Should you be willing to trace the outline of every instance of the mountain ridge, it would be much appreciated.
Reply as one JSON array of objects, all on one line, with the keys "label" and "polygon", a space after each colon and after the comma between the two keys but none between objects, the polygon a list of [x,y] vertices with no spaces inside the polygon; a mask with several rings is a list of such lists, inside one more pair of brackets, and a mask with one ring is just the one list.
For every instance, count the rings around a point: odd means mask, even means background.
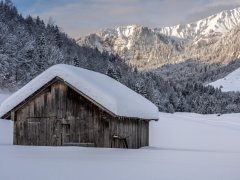
[{"label": "mountain ridge", "polygon": [[[144,70],[155,69],[165,64],[174,64],[193,58],[190,56],[193,52],[189,52],[190,55],[186,54],[186,50],[189,51],[189,49],[194,51],[198,50],[202,52],[201,48],[204,48],[209,45],[216,43],[229,34],[234,29],[239,27],[240,21],[240,8],[236,8],[231,10],[226,10],[198,21],[192,23],[161,28],[151,28],[138,25],[121,26],[114,28],[108,28],[78,39],[77,42],[80,45],[99,49],[101,52],[106,51],[110,53],[119,55],[120,57],[124,59],[130,64],[136,67],[140,70]],[[209,60],[205,60],[203,56],[199,58],[203,61],[213,63]],[[228,59],[226,61],[228,62],[233,61]]]},{"label": "mountain ridge", "polygon": [[[240,7],[236,8],[222,11],[218,13],[214,14],[202,19],[188,23],[183,23],[171,26],[157,27],[148,27],[143,25],[133,24],[118,26],[103,28],[99,30],[94,33],[91,33],[87,35],[86,36],[88,36],[92,34],[97,34],[106,37],[112,36],[116,36],[118,31],[120,35],[125,35],[125,37],[129,37],[133,32],[136,27],[142,27],[142,28],[146,27],[152,30],[157,33],[160,33],[167,36],[172,37],[175,39],[180,39],[185,40],[190,39],[194,39],[196,35],[201,34],[201,35],[205,35],[212,32],[216,32],[221,34],[224,33],[228,32],[235,26],[240,23]],[[81,38],[86,37],[84,36],[83,36],[76,40],[81,40]],[[128,33],[125,32],[128,31]]]},{"label": "mountain ridge", "polygon": [[[199,20],[191,23],[183,24],[179,24],[175,26],[164,27],[158,29],[159,32],[168,36],[175,37],[183,39],[196,39],[198,35],[203,36],[213,33],[223,34],[230,31],[233,27],[240,23],[240,7],[234,9],[222,11],[218,13]],[[191,30],[192,27],[192,32]]]}]

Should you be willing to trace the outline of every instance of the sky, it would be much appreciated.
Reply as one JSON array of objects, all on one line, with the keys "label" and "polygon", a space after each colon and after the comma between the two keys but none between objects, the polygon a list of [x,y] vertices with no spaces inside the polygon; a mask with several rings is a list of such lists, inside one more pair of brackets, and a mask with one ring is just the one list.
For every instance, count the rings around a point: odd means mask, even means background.
[{"label": "sky", "polygon": [[157,28],[162,27],[176,25],[182,23],[187,23],[195,21],[224,10],[240,7],[240,0],[11,0],[17,8],[19,12],[25,16],[30,15],[35,17],[38,16],[46,22],[50,21],[55,23],[57,25],[66,33],[71,37],[76,39],[82,36],[95,32],[100,29],[108,27],[112,27],[135,24]]}]

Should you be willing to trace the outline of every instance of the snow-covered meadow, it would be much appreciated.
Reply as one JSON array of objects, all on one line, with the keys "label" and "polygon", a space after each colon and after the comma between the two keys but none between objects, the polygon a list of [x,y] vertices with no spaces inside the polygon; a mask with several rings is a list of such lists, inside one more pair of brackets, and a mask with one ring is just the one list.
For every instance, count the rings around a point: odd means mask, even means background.
[{"label": "snow-covered meadow", "polygon": [[223,92],[236,91],[240,91],[240,83],[238,83],[240,79],[240,68],[238,68],[238,69],[232,72],[223,78],[209,84],[211,85],[218,88],[221,88]]},{"label": "snow-covered meadow", "polygon": [[9,180],[28,180],[32,179],[37,180],[64,180],[69,179],[73,180],[86,179],[90,180],[101,179],[121,180],[144,179],[153,180],[157,179],[170,180],[240,180],[240,145],[239,141],[240,137],[240,114],[232,114],[219,116],[213,115],[202,115],[187,113],[176,113],[174,114],[160,113],[160,118],[158,122],[151,122],[150,127],[150,147],[135,150],[119,149],[93,148],[67,147],[44,147],[22,146],[12,146],[12,122],[8,121],[0,120],[0,179]]}]

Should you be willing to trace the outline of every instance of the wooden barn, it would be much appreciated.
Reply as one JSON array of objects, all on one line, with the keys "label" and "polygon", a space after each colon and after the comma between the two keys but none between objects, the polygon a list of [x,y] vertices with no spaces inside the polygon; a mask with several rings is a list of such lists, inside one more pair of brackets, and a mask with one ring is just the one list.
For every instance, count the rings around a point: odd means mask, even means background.
[{"label": "wooden barn", "polygon": [[138,148],[149,145],[149,120],[158,120],[158,110],[156,106],[146,99],[120,83],[105,75],[73,66],[60,64],[50,68],[38,76],[2,103],[0,107],[0,117],[6,119],[10,119],[14,121],[14,145],[21,145],[52,146],[87,146],[102,147],[125,148]]}]

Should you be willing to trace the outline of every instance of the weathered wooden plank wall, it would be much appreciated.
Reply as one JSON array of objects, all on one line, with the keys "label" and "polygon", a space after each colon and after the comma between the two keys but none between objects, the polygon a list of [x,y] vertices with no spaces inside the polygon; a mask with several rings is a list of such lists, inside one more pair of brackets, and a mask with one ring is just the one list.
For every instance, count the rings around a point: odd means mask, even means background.
[{"label": "weathered wooden plank wall", "polygon": [[113,136],[117,136],[122,138],[126,138],[127,142],[129,148],[137,148],[148,145],[149,129],[148,121],[129,118],[120,118],[112,116],[69,87],[61,81],[58,81],[52,84],[39,94],[33,98],[27,103],[15,112],[16,118],[14,124],[14,144],[29,145],[43,145],[56,146],[63,145],[67,143],[92,143],[97,147],[117,147],[124,148],[125,146],[123,139],[114,139]]}]

